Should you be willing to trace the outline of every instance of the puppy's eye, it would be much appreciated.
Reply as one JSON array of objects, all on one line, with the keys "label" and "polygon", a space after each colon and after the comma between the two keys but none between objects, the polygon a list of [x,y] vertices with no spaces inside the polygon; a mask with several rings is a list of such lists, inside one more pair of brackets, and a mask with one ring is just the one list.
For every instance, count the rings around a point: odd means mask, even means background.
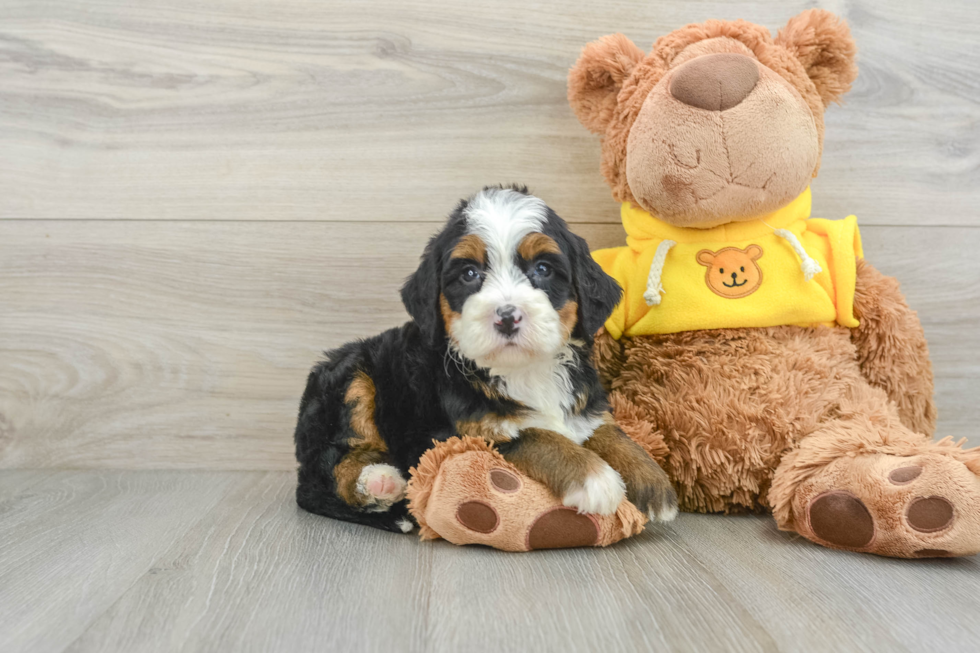
[{"label": "puppy's eye", "polygon": [[720,273],[723,274],[724,274],[724,268],[720,268]]},{"label": "puppy's eye", "polygon": [[741,268],[740,266],[740,271],[744,273],[745,268],[744,267],[743,265]]},{"label": "puppy's eye", "polygon": [[546,278],[551,276],[553,272],[552,266],[545,262],[539,262],[534,266],[534,271],[536,275]]},{"label": "puppy's eye", "polygon": [[475,266],[468,266],[460,273],[460,280],[465,283],[469,284],[477,282],[481,279],[480,273]]}]

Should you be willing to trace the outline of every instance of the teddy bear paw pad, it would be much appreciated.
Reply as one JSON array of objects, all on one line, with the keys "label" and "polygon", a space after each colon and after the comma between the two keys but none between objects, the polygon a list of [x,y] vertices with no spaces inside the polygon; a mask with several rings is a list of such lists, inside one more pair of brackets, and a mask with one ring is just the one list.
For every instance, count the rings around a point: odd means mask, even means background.
[{"label": "teddy bear paw pad", "polygon": [[954,517],[953,505],[947,500],[941,497],[934,496],[918,498],[911,502],[906,513],[906,521],[914,530],[924,533],[938,532],[947,528],[952,524]]},{"label": "teddy bear paw pad", "polygon": [[496,529],[500,521],[497,512],[493,507],[482,501],[466,501],[458,506],[456,513],[456,520],[465,527],[473,531],[486,534],[491,533]]},{"label": "teddy bear paw pad", "polygon": [[595,546],[599,538],[599,528],[593,518],[584,514],[580,514],[572,508],[560,507],[555,507],[543,513],[535,520],[528,533],[527,540],[527,548],[532,550],[539,549],[568,548],[587,546]]},{"label": "teddy bear paw pad", "polygon": [[497,490],[501,492],[508,493],[518,492],[521,487],[521,482],[519,477],[515,474],[507,470],[500,468],[490,470],[489,475],[491,485]]},{"label": "teddy bear paw pad", "polygon": [[864,548],[874,540],[875,528],[873,518],[864,503],[851,493],[842,491],[830,491],[817,496],[809,505],[809,520],[811,529],[816,536],[829,543],[846,548]]},{"label": "teddy bear paw pad", "polygon": [[891,471],[888,476],[890,482],[894,485],[906,485],[910,483],[920,476],[922,472],[922,467],[917,465],[901,467]]}]

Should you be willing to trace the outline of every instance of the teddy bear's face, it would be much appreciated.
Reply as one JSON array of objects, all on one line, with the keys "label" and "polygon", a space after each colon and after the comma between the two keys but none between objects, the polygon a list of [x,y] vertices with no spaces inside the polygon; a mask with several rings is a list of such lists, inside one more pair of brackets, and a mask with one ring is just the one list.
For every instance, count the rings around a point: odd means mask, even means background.
[{"label": "teddy bear's face", "polygon": [[748,47],[731,37],[717,37],[694,43],[682,50],[647,96],[628,134],[625,165],[627,181],[636,203],[663,220],[678,226],[713,226],[721,222],[747,219],[775,210],[798,196],[806,188],[819,160],[819,142],[815,118],[799,91],[776,73],[760,63]]},{"label": "teddy bear's face", "polygon": [[659,39],[650,54],[644,54],[623,35],[611,35],[587,46],[569,77],[569,99],[582,124],[603,135],[603,170],[617,200],[632,202],[663,220],[678,226],[706,228],[734,221],[750,220],[782,207],[803,192],[819,167],[825,106],[845,92],[856,75],[855,48],[846,25],[828,12],[812,9],[794,18],[774,40],[764,27],[741,21],[715,21],[684,27]]}]

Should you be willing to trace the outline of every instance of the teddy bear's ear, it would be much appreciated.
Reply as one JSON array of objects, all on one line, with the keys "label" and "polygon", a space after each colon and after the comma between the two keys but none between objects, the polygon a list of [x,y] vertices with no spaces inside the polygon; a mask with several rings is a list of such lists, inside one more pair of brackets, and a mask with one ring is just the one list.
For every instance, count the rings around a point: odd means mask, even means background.
[{"label": "teddy bear's ear", "polygon": [[804,67],[826,106],[835,101],[848,91],[858,72],[855,62],[856,44],[845,21],[828,11],[819,9],[810,9],[790,19],[786,26],[778,34],[774,42],[784,47],[797,57]]},{"label": "teddy bear's ear", "polygon": [[579,59],[570,71],[568,78],[568,101],[579,120],[588,130],[602,134],[611,121],[616,104],[617,95],[634,67],[644,58],[645,54],[627,37],[619,33],[605,36],[585,46]]}]

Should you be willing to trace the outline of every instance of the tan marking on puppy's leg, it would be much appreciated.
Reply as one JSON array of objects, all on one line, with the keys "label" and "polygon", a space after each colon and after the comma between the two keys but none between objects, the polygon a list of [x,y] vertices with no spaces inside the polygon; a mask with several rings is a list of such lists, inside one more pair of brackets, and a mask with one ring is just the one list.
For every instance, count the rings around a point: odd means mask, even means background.
[{"label": "tan marking on puppy's leg", "polygon": [[628,499],[654,521],[670,521],[677,515],[677,497],[667,475],[654,459],[645,452],[642,447],[629,438],[613,421],[611,415],[607,415],[604,423],[598,427],[590,438],[582,444],[585,448],[596,453],[621,475],[626,485]]},{"label": "tan marking on puppy's leg", "polygon": [[373,381],[365,372],[357,371],[354,376],[345,395],[345,402],[350,408],[350,426],[356,435],[350,439],[348,444],[353,448],[366,447],[386,452],[387,447],[378,430],[374,420],[376,388]]},{"label": "tan marking on puppy's leg", "polygon": [[482,265],[486,263],[486,246],[482,239],[475,235],[471,234],[463,236],[453,249],[450,255],[451,258],[472,260]]},{"label": "tan marking on puppy's leg", "polygon": [[371,498],[357,491],[357,483],[363,469],[369,465],[386,463],[388,458],[385,452],[372,448],[359,448],[354,449],[344,456],[334,468],[334,477],[337,495],[349,505],[357,507],[365,506]]},{"label": "tan marking on puppy's leg", "polygon": [[518,439],[497,446],[505,459],[530,477],[544,484],[563,500],[564,505],[576,508],[580,512],[603,514],[613,514],[625,496],[625,490],[622,479],[611,467],[596,454],[576,444],[561,434],[543,429],[531,428],[520,431]]},{"label": "tan marking on puppy's leg", "polygon": [[566,338],[569,338],[574,330],[577,323],[577,318],[578,306],[577,302],[573,300],[569,300],[558,312],[562,326],[566,329]]},{"label": "tan marking on puppy's leg", "polygon": [[520,256],[526,261],[530,261],[544,253],[548,253],[560,255],[561,250],[557,242],[549,236],[539,232],[535,232],[527,235],[518,246],[517,251]]},{"label": "tan marking on puppy's leg", "polygon": [[[354,434],[348,440],[347,444],[351,449],[334,468],[334,477],[338,496],[351,506],[363,507],[373,503],[378,503],[378,497],[372,496],[366,488],[359,488],[362,472],[370,465],[388,465],[387,447],[377,427],[374,417],[376,406],[376,388],[372,379],[362,371],[357,371],[351,381],[345,395],[345,402],[349,408],[349,425]],[[387,487],[398,484],[393,481],[381,487]]]}]

